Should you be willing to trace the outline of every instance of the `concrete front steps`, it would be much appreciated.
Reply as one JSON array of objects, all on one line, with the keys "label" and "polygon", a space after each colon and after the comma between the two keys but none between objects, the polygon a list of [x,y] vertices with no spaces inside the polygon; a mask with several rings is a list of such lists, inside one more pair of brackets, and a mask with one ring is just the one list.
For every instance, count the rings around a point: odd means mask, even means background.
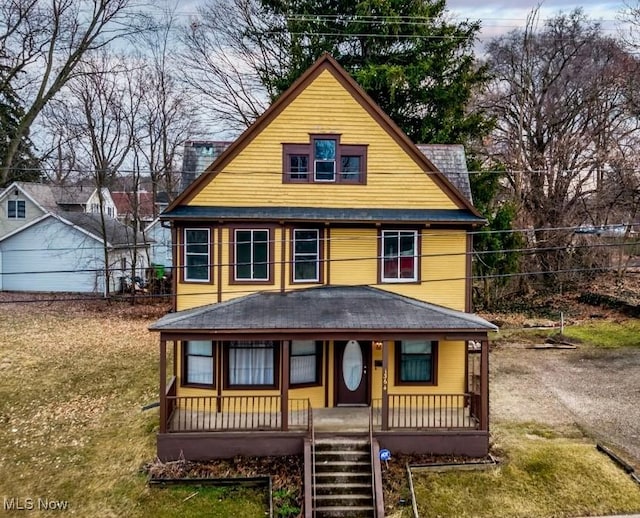
[{"label": "concrete front steps", "polygon": [[351,437],[337,437],[316,439],[315,448],[314,516],[318,518],[375,518],[374,491],[372,479],[371,448],[367,438]]}]

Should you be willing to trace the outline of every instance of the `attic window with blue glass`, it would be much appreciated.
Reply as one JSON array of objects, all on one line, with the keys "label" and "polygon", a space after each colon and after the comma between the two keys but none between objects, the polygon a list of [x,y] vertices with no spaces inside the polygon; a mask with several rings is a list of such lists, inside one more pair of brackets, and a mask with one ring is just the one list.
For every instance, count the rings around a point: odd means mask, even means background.
[{"label": "attic window with blue glass", "polygon": [[325,183],[348,184],[366,184],[366,167],[367,145],[344,144],[340,142],[340,135],[334,134],[311,135],[308,144],[283,144],[283,183]]}]

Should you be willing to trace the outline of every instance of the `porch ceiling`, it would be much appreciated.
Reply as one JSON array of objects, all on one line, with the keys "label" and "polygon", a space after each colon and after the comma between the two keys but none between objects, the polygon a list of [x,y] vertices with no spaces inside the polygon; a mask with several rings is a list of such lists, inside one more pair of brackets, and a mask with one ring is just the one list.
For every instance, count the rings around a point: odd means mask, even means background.
[{"label": "porch ceiling", "polygon": [[344,333],[368,334],[373,337],[392,332],[396,334],[442,333],[454,335],[485,335],[497,327],[478,316],[431,304],[376,288],[364,286],[324,286],[284,292],[259,292],[221,303],[207,305],[166,315],[150,326],[149,330],[162,332],[232,334],[270,334],[288,332],[299,334],[324,332],[328,335]]}]

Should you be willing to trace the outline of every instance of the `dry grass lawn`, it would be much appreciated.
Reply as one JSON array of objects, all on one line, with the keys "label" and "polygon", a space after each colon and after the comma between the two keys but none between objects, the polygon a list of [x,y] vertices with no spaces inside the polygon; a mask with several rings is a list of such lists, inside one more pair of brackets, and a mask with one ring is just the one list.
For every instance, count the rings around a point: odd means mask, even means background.
[{"label": "dry grass lawn", "polygon": [[[0,293],[0,483],[3,510],[8,501],[24,505],[28,498],[68,502],[68,510],[81,517],[160,517],[189,516],[240,517],[265,516],[265,492],[251,490],[175,488],[163,489],[149,488],[140,467],[154,459],[158,409],[142,411],[142,406],[158,400],[158,337],[146,329],[166,309],[118,304],[108,308],[98,303],[6,303]],[[640,511],[640,489],[578,434],[567,434],[565,429],[504,422],[493,429],[496,448],[504,454],[502,468],[486,474],[439,475],[417,480],[421,516],[525,516],[529,517],[566,516],[609,511]],[[52,512],[41,510],[28,516],[46,516]],[[398,515],[408,516],[403,508]]]},{"label": "dry grass lawn", "polygon": [[[262,491],[245,490],[241,496],[234,490],[155,489],[147,486],[141,467],[154,458],[158,410],[142,411],[142,406],[158,400],[158,336],[147,331],[147,327],[165,308],[137,308],[122,304],[107,309],[96,303],[84,304],[57,302],[50,304],[0,304],[0,445],[0,487],[3,506],[12,499],[24,507],[32,498],[37,509],[39,499],[67,501],[69,510],[82,517],[201,516],[203,507],[213,516],[265,516],[265,496]],[[44,515],[51,511],[29,512],[30,516]]]}]

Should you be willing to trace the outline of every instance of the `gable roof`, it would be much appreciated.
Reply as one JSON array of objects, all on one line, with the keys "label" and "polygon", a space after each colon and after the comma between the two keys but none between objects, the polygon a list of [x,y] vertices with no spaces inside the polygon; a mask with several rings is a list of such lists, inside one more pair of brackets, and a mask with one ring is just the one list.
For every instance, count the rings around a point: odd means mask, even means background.
[{"label": "gable roof", "polygon": [[374,335],[386,332],[414,334],[429,332],[456,333],[485,333],[498,328],[479,316],[457,311],[369,286],[324,286],[295,290],[283,293],[267,291],[259,292],[216,304],[211,304],[166,315],[148,328],[153,331],[208,332],[224,334],[229,333],[258,333],[265,334],[281,332],[311,333],[315,332],[332,333],[361,331]]},{"label": "gable roof", "polygon": [[32,202],[45,212],[54,212],[58,210],[55,194],[50,185],[37,183],[23,182],[12,182],[0,195],[1,198],[17,189],[20,192]]},{"label": "gable roof", "polygon": [[342,86],[425,172],[430,175],[439,187],[446,192],[459,208],[468,210],[477,217],[482,217],[472,204],[437,168],[414,144],[391,119],[338,63],[326,52],[308,69],[235,141],[207,168],[205,172],[186,188],[167,208],[165,212],[170,212],[181,204],[186,204],[220,171],[275,119],[280,113],[324,71],[330,72]]},{"label": "gable roof", "polygon": [[86,205],[91,196],[95,192],[95,188],[79,186],[59,186],[47,184],[31,182],[13,182],[10,186],[5,189],[0,196],[1,197],[15,189],[17,189],[43,210],[47,212],[59,212],[64,211],[64,206],[77,205],[83,206]]}]

